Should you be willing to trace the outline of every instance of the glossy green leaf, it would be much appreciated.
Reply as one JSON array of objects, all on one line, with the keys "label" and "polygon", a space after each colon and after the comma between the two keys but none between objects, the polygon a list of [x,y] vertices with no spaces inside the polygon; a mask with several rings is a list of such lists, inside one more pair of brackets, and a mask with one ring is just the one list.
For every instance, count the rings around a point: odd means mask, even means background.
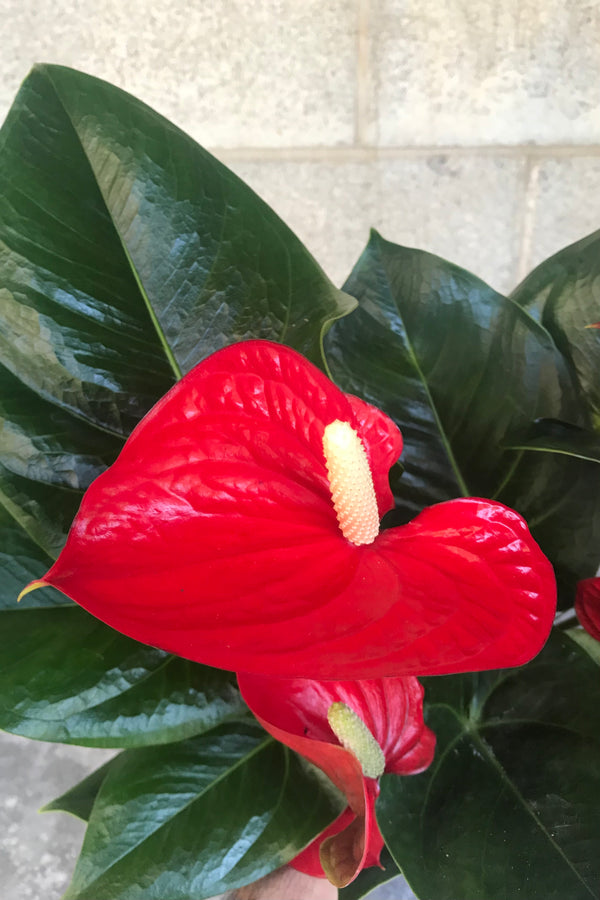
[{"label": "glossy green leaf", "polygon": [[563,455],[598,463],[600,462],[600,438],[596,433],[556,420],[540,419],[520,439],[512,441],[510,449],[563,454]]},{"label": "glossy green leaf", "polygon": [[94,626],[75,611],[64,612],[54,621],[31,608],[71,605],[55,591],[35,591],[16,607],[16,596],[27,583],[45,573],[60,550],[85,489],[115,458],[132,428],[181,373],[224,344],[253,336],[285,341],[320,362],[321,334],[332,320],[352,308],[353,301],[334,287],[294,235],[250,189],[182,132],[134,98],[100,80],[57,66],[38,66],[26,80],[0,133],[0,586],[0,664],[8,673],[0,682],[0,726],[33,737],[102,746],[128,746],[179,739],[201,731],[241,707],[228,679],[124,642],[98,623]]},{"label": "glossy green leaf", "polygon": [[331,321],[350,310],[355,302],[333,286],[303,246],[270,209],[232,173],[178,129],[136,99],[105,82],[60,66],[37,66],[24,83],[0,133],[0,502],[0,528],[7,543],[20,549],[21,563],[1,558],[0,593],[7,604],[30,577],[41,574],[58,554],[85,487],[113,460],[133,426],[178,377],[211,352],[238,339],[262,337],[291,344],[321,364],[320,339]]},{"label": "glossy green leaf", "polygon": [[341,811],[345,801],[286,748],[270,739],[254,722],[246,725],[225,726],[200,737],[163,747],[124,752],[109,769],[93,807],[83,847],[66,900],[198,900],[254,881],[290,860]]},{"label": "glossy green leaf", "polygon": [[513,292],[512,298],[538,318],[551,335],[570,367],[574,378],[585,399],[591,420],[596,430],[600,430],[600,329],[589,327],[600,323],[600,306],[598,295],[600,288],[600,230],[563,249],[537,266]]},{"label": "glossy green leaf", "polygon": [[567,366],[548,332],[515,302],[500,295],[470,273],[431,254],[395,245],[374,234],[344,288],[359,299],[359,308],[333,326],[325,341],[327,360],[333,376],[343,389],[359,395],[386,411],[402,429],[404,474],[391,473],[398,508],[386,521],[392,525],[409,519],[426,506],[462,495],[485,496],[511,505],[527,518],[535,536],[555,566],[565,600],[572,605],[576,580],[593,575],[600,562],[600,540],[589,539],[600,528],[600,481],[591,462],[549,454],[542,460],[539,455],[509,447],[538,418],[562,419],[578,426],[586,418]]},{"label": "glossy green leaf", "polygon": [[224,721],[248,714],[231,674],[192,663],[138,643],[114,631],[75,605],[66,608],[38,609],[3,613],[0,647],[2,666],[0,728],[30,738],[99,747],[136,747],[179,740],[205,731]]},{"label": "glossy green leaf", "polygon": [[394,245],[374,233],[344,288],[359,299],[359,309],[333,327],[326,341],[327,360],[335,380],[347,389],[384,408],[400,426],[405,439],[404,472],[401,485],[401,503],[411,515],[429,503],[461,495],[495,496],[513,465],[515,454],[503,448],[506,436],[542,416],[559,417],[574,405],[570,382],[561,369],[562,361],[547,333],[526,312],[466,271],[431,254]]},{"label": "glossy green leaf", "polygon": [[67,791],[44,806],[40,812],[66,812],[86,822],[89,820],[97,795],[109,771],[118,757],[105,763]]},{"label": "glossy green leaf", "polygon": [[429,724],[437,734],[436,758],[426,773],[408,778],[384,776],[377,817],[388,846],[416,894],[429,900],[515,900],[524,896],[529,900],[587,900],[598,897],[600,889],[600,737],[600,681],[596,664],[566,636],[556,632],[539,658],[521,669],[439,679],[426,679]]}]

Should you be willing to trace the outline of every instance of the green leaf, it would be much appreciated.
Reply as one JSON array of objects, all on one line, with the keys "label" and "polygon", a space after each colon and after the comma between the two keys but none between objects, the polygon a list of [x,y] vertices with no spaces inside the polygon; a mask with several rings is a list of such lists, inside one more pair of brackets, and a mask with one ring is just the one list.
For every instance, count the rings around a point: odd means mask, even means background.
[{"label": "green leaf", "polygon": [[0,695],[0,728],[30,738],[96,747],[137,747],[180,740],[210,729],[222,722],[248,715],[232,674],[186,661],[132,640],[112,630],[78,607],[72,605],[66,608],[36,609],[4,613],[0,642],[0,655],[3,661]]},{"label": "green leaf", "polygon": [[555,420],[539,419],[520,440],[513,440],[509,449],[524,450],[561,454],[593,462],[600,463],[600,437],[596,434],[585,429]]},{"label": "green leaf", "polygon": [[513,466],[516,454],[503,448],[506,436],[542,416],[560,418],[574,403],[568,378],[561,371],[562,361],[547,333],[526,312],[466,271],[431,254],[394,245],[374,233],[344,288],[359,299],[359,309],[333,327],[326,341],[327,363],[340,386],[382,407],[401,427],[405,440],[400,503],[411,516],[425,505],[461,495],[495,496]]},{"label": "green leaf", "polygon": [[392,470],[392,484],[398,505],[385,524],[397,524],[410,519],[426,506],[466,494],[504,501],[526,517],[535,536],[555,566],[565,602],[572,604],[576,581],[594,574],[600,562],[600,541],[588,540],[600,517],[600,480],[589,461],[552,454],[541,455],[510,449],[510,444],[540,418],[561,419],[578,426],[586,421],[567,366],[548,332],[515,302],[496,293],[475,276],[431,254],[394,245],[374,233],[344,288],[360,300],[357,310],[335,324],[326,338],[327,361],[333,376],[344,390],[355,393],[384,410],[395,420],[404,435],[403,474]]},{"label": "green leaf", "polygon": [[426,680],[428,723],[436,733],[438,742],[434,762],[425,773],[407,778],[384,776],[377,817],[388,847],[416,894],[431,900],[511,900],[527,896],[528,900],[588,900],[599,897],[600,877],[597,861],[600,857],[600,689],[597,665],[564,634],[555,633],[541,655],[526,667],[509,671]]},{"label": "green leaf", "polygon": [[246,338],[267,338],[292,345],[322,365],[321,338],[331,321],[353,308],[354,301],[335,288],[295,236],[248,187],[185,134],[136,99],[105,82],[60,66],[36,66],[22,87],[0,132],[0,445],[0,527],[4,539],[26,557],[19,569],[3,555],[0,582],[4,603],[16,596],[15,580],[43,574],[60,550],[84,489],[114,458],[133,427],[184,371],[221,346]]},{"label": "green leaf", "polygon": [[573,627],[565,631],[566,635],[583,649],[596,664],[600,667],[600,642],[593,637],[581,627]]},{"label": "green leaf", "polygon": [[585,400],[591,421],[596,430],[600,430],[600,330],[590,327],[600,322],[600,305],[598,299],[598,288],[600,276],[600,230],[563,249],[536,267],[514,291],[511,297],[538,318],[551,335],[570,367],[574,379]]},{"label": "green leaf", "polygon": [[118,757],[108,761],[70,789],[44,806],[40,811],[45,812],[59,811],[68,813],[87,822],[90,817],[97,795],[108,773]]},{"label": "green leaf", "polygon": [[344,799],[324,786],[323,781],[286,748],[272,740],[254,722],[243,725],[223,727],[200,737],[161,748],[127,751],[114,762],[102,784],[91,814],[81,854],[65,900],[198,900],[254,881],[290,860],[343,809]]},{"label": "green leaf", "polygon": [[[128,746],[179,739],[211,726],[241,707],[227,676],[215,675],[128,644],[74,612],[63,612],[53,623],[47,614],[31,615],[31,607],[70,606],[70,601],[51,590],[35,591],[16,607],[17,594],[29,581],[43,576],[60,551],[84,490],[115,458],[132,428],[179,376],[212,351],[239,339],[263,337],[286,342],[321,363],[321,336],[332,320],[352,308],[354,301],[335,288],[295,236],[248,187],[182,132],[131,96],[95,78],[57,66],[37,66],[25,82],[0,133],[0,609],[3,615],[0,664],[11,673],[0,682],[0,718],[5,728],[34,737],[103,746]],[[132,660],[139,660],[139,674],[131,675]]]}]

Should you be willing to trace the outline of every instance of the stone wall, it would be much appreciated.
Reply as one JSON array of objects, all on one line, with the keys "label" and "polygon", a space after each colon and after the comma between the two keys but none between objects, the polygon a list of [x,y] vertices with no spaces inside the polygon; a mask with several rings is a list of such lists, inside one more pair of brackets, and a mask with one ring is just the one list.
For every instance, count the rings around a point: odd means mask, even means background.
[{"label": "stone wall", "polygon": [[[600,0],[408,0],[121,0],[0,0],[2,47],[0,58],[0,118],[6,112],[22,79],[36,60],[71,65],[120,85],[173,120],[249,182],[296,231],[332,278],[341,285],[366,242],[371,225],[389,240],[436,252],[476,272],[499,290],[510,290],[535,264],[564,245],[600,227],[600,212],[593,199],[600,186]],[[0,867],[5,900],[57,900],[65,888],[82,833],[79,822],[56,815],[38,816],[35,810],[105,759],[102,752],[38,744],[5,735],[0,742]]]}]

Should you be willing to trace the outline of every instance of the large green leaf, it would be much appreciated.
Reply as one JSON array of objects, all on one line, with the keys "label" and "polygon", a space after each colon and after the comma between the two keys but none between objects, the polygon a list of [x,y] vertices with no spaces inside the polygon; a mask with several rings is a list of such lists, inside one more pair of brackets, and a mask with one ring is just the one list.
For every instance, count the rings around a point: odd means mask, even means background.
[{"label": "large green leaf", "polygon": [[519,307],[466,271],[431,254],[394,245],[374,233],[344,288],[359,299],[359,309],[332,329],[326,341],[327,360],[334,377],[344,387],[383,407],[401,425],[405,440],[401,503],[412,513],[424,506],[428,495],[433,502],[461,495],[494,496],[514,463],[515,453],[504,450],[505,437],[541,416],[567,419],[575,404],[568,377],[561,369],[562,361],[546,331]]},{"label": "large green leaf", "polygon": [[79,608],[73,605],[63,608],[3,612],[0,646],[2,669],[0,728],[30,738],[99,747],[136,747],[179,740],[209,730],[219,723],[248,714],[231,674],[173,657],[164,652],[138,643],[114,631]]},{"label": "large green leaf", "polygon": [[359,308],[333,326],[325,341],[327,361],[334,378],[344,389],[361,396],[385,410],[401,428],[406,443],[403,454],[404,474],[393,473],[392,480],[398,506],[389,523],[407,520],[427,505],[464,495],[495,498],[519,510],[531,523],[534,534],[558,570],[559,581],[570,603],[576,580],[593,574],[600,561],[600,542],[588,539],[600,517],[600,483],[590,462],[549,453],[542,461],[540,455],[509,447],[539,417],[561,419],[578,426],[586,420],[568,368],[548,332],[515,302],[500,295],[471,274],[433,255],[395,245],[374,234],[344,288],[359,299]]},{"label": "large green leaf", "polygon": [[[132,428],[178,376],[215,349],[239,339],[263,337],[288,343],[321,363],[321,335],[333,319],[352,308],[354,301],[335,288],[293,234],[248,187],[182,132],[134,98],[97,79],[57,66],[38,66],[25,82],[0,133],[0,605],[3,617],[0,663],[11,671],[0,683],[0,705],[3,727],[35,737],[106,746],[137,744],[181,738],[205,728],[203,690],[230,708],[229,683],[218,686],[213,677],[148,650],[161,669],[151,677],[141,664],[139,685],[131,673],[131,662],[146,652],[113,636],[103,625],[94,628],[75,612],[63,612],[52,624],[47,615],[31,613],[31,607],[66,605],[56,592],[38,590],[16,608],[16,596],[28,581],[43,576],[61,549],[84,490],[115,458]],[[16,659],[15,647],[29,655]],[[52,673],[44,685],[44,666]]]},{"label": "large green leaf", "polygon": [[[25,576],[40,574],[60,548],[84,489],[114,458],[131,429],[180,374],[222,345],[246,338],[268,338],[292,345],[321,364],[321,336],[332,320],[352,309],[354,301],[334,287],[295,236],[247,186],[181,131],[133,97],[97,79],[59,66],[38,66],[25,81],[0,133],[0,484],[1,527],[6,540],[15,545],[28,541],[40,546],[23,565]],[[15,567],[9,580],[0,575],[3,597],[13,597]]]},{"label": "large green leaf", "polygon": [[571,368],[574,378],[585,398],[590,418],[596,429],[600,431],[600,330],[589,327],[600,323],[600,230],[563,249],[536,267],[516,289],[511,296],[518,303],[537,317],[552,336]]},{"label": "large green leaf", "polygon": [[285,747],[272,740],[255,724],[225,726],[200,737],[163,747],[124,752],[110,765],[93,806],[82,852],[65,900],[198,900],[256,880],[291,859],[340,812],[346,801]]},{"label": "large green leaf", "polygon": [[[66,812],[87,822],[91,815],[96,798],[111,768],[116,765],[119,757],[115,757],[104,764],[66,792],[49,803],[43,808],[42,812],[61,811]],[[373,866],[363,870],[351,884],[339,892],[340,900],[358,900],[369,895],[379,886],[386,883],[395,878],[400,874],[397,866],[388,850],[384,847],[381,854],[381,868]]]},{"label": "large green leaf", "polygon": [[600,682],[596,663],[564,634],[555,633],[543,653],[523,669],[439,679],[426,679],[429,724],[436,733],[438,743],[434,762],[425,773],[407,778],[384,777],[377,818],[389,848],[417,895],[428,900],[514,900],[524,896],[531,900],[590,900],[600,893],[600,736]]}]

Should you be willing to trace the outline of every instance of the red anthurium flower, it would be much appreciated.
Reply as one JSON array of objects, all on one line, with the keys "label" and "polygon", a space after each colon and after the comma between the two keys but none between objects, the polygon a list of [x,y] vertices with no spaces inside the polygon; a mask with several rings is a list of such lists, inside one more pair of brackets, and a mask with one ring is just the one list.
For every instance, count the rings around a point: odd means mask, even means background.
[{"label": "red anthurium flower", "polygon": [[580,623],[591,636],[600,642],[600,577],[593,577],[579,582],[577,586],[575,605],[575,610]]},{"label": "red anthurium flower", "polygon": [[423,722],[423,689],[415,676],[344,682],[274,678],[240,673],[238,681],[244,699],[268,732],[321,768],[347,797],[348,806],[336,821],[312,842],[291,864],[307,874],[325,876],[339,887],[346,886],[364,867],[378,865],[383,842],[375,817],[375,801],[379,792],[378,777],[385,772],[408,775],[423,771],[430,763],[434,755],[435,737]]},{"label": "red anthurium flower", "polygon": [[235,671],[329,679],[407,674],[433,674],[519,665],[537,653],[547,637],[554,613],[555,585],[551,567],[518,514],[497,503],[475,499],[454,500],[427,509],[410,524],[379,533],[379,519],[393,504],[387,472],[401,451],[401,435],[392,421],[377,409],[340,391],[323,373],[290,348],[268,342],[252,341],[227,347],[202,362],[172,388],[135,429],[116,462],[90,486],[61,555],[44,578],[27,586],[53,585],[114,628],[141,641],[203,663]]}]

